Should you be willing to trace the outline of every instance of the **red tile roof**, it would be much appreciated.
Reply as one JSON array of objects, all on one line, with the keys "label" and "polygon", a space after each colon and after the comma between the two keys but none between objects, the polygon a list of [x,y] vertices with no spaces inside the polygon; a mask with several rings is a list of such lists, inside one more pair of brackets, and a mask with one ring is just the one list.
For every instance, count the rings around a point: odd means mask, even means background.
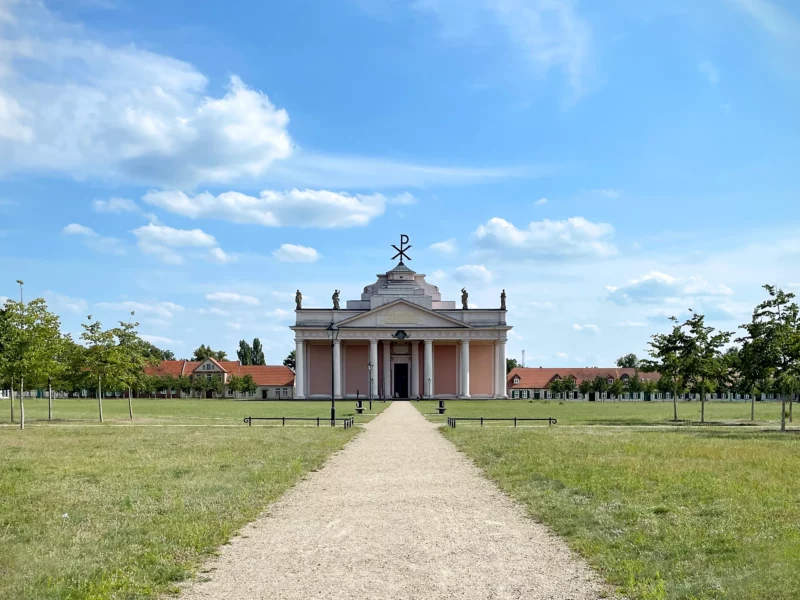
[{"label": "red tile roof", "polygon": [[[256,384],[260,386],[293,386],[295,374],[292,370],[285,366],[263,365],[241,365],[239,361],[217,361],[212,361],[229,374],[243,376],[249,373],[253,378]],[[145,372],[149,375],[169,375],[177,378],[182,375],[190,376],[204,361],[190,361],[179,360],[175,361],[163,361],[158,365],[145,368]]]},{"label": "red tile roof", "polygon": [[[593,380],[598,376],[617,379],[626,374],[632,378],[637,371],[632,368],[619,368],[615,367],[605,368],[525,368],[519,367],[512,370],[507,377],[508,387],[512,389],[545,389],[556,375],[562,378],[569,376],[573,377],[578,385],[585,380]],[[661,378],[659,373],[647,373],[639,371],[639,379],[657,381]],[[514,376],[519,376],[520,380],[519,384],[513,384]]]},{"label": "red tile roof", "polygon": [[295,374],[292,370],[285,366],[259,365],[247,365],[245,366],[240,366],[237,374],[241,376],[248,374],[252,376],[256,384],[260,386],[284,386],[289,387],[294,385]]}]

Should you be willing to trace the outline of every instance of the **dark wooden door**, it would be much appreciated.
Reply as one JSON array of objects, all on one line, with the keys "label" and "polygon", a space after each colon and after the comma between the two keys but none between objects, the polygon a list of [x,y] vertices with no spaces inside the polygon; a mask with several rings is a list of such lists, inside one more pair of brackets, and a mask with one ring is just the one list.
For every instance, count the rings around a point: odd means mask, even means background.
[{"label": "dark wooden door", "polygon": [[394,364],[394,388],[395,396],[401,398],[408,398],[409,389],[408,364]]}]

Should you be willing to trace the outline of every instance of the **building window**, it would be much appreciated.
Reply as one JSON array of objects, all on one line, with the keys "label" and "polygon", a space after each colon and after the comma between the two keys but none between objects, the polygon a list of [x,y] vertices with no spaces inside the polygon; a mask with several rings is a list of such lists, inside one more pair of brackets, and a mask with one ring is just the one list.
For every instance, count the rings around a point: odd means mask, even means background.
[{"label": "building window", "polygon": [[609,377],[607,381],[608,385],[612,385],[614,381],[614,379],[610,377]]},{"label": "building window", "polygon": [[283,391],[283,396],[284,398],[288,398],[288,388],[283,388],[282,393]]},{"label": "building window", "polygon": [[513,380],[513,384],[517,385],[518,384],[520,383],[520,379],[519,377],[515,377]]},{"label": "building window", "polygon": [[528,399],[529,395],[529,391],[526,389],[524,390],[522,390],[522,398],[524,399]]},{"label": "building window", "polygon": [[515,390],[512,391],[512,398],[515,399],[519,399],[520,395],[520,391],[515,389]]}]

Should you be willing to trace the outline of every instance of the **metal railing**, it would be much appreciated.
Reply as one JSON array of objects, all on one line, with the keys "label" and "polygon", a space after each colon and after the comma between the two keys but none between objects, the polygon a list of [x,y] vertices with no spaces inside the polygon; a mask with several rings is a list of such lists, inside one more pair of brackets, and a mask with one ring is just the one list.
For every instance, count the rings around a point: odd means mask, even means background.
[{"label": "metal railing", "polygon": [[448,417],[447,423],[449,428],[455,428],[458,421],[473,421],[480,422],[480,426],[483,427],[484,422],[513,422],[513,427],[517,427],[517,422],[538,421],[547,421],[550,426],[557,424],[557,419],[552,417],[542,418],[520,418],[516,417],[510,418],[491,418],[479,417],[475,418],[457,417]]},{"label": "metal railing", "polygon": [[257,420],[264,421],[281,421],[281,426],[285,426],[287,421],[308,421],[316,423],[316,427],[320,427],[321,424],[330,423],[330,427],[334,427],[337,421],[341,421],[345,430],[354,426],[354,417],[338,419],[331,419],[327,417],[246,417],[243,422],[252,427],[252,422]]}]

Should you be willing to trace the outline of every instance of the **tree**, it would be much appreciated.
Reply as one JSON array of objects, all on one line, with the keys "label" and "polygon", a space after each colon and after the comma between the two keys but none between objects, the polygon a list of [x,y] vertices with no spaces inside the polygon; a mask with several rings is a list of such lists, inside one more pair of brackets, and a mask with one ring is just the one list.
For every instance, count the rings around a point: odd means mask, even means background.
[{"label": "tree", "polygon": [[637,369],[639,366],[639,360],[635,354],[629,353],[617,359],[616,365],[621,368],[632,368]]},{"label": "tree", "polygon": [[575,381],[571,376],[567,376],[561,380],[561,391],[563,395],[564,393],[564,398],[566,398],[566,394],[574,391],[576,386]]},{"label": "tree", "polygon": [[283,361],[283,365],[293,370],[293,372],[296,368],[296,351],[292,350]]},{"label": "tree", "polygon": [[87,317],[90,322],[82,325],[84,331],[80,336],[89,346],[83,354],[85,370],[93,376],[93,382],[97,382],[97,392],[99,419],[103,423],[102,392],[102,387],[104,380],[108,386],[118,382],[124,377],[121,357],[122,353],[116,345],[115,330],[102,330],[102,324],[98,321],[92,322],[92,315]]},{"label": "tree", "polygon": [[582,380],[578,387],[579,392],[586,398],[592,391],[592,382],[587,379]]},{"label": "tree", "polygon": [[27,378],[32,386],[41,385],[58,366],[57,357],[63,341],[60,331],[59,317],[49,311],[44,300],[39,298],[25,304],[21,302],[6,301],[5,312],[2,322],[2,334],[4,359],[0,363],[7,377],[17,375],[20,382],[20,429],[24,429],[24,383]]},{"label": "tree", "polygon": [[556,375],[549,383],[547,387],[552,394],[560,394],[564,389],[563,385],[565,381]]},{"label": "tree", "polygon": [[643,381],[642,386],[643,390],[649,399],[652,400],[653,396],[657,390],[657,383],[651,379],[647,379]]},{"label": "tree", "polygon": [[252,346],[252,362],[249,364],[256,365],[266,365],[265,356],[262,345],[259,338],[254,338]]},{"label": "tree", "polygon": [[253,348],[244,340],[240,340],[239,344],[239,348],[237,351],[237,355],[238,359],[242,365],[252,365],[253,355]]},{"label": "tree", "polygon": [[[117,377],[127,387],[128,397],[129,418],[133,421],[132,404],[132,389],[144,374],[145,365],[157,362],[149,356],[148,350],[139,336],[137,330],[138,322],[126,322],[120,321],[119,327],[112,330],[117,342],[117,351],[119,363]],[[130,316],[135,316],[133,311]]]},{"label": "tree", "polygon": [[671,391],[673,402],[673,421],[678,422],[677,401],[678,390],[681,386],[681,373],[678,351],[685,344],[683,331],[673,316],[673,328],[669,334],[656,334],[651,337],[648,353],[651,358],[641,362],[642,371],[651,372],[658,372],[662,375],[658,385],[665,391]]},{"label": "tree", "polygon": [[198,393],[198,397],[201,398],[205,397],[205,392],[209,389],[210,383],[210,379],[203,376],[195,376],[192,381],[192,390]]},{"label": "tree", "polygon": [[218,375],[213,375],[209,381],[208,389],[212,391],[216,396],[214,397],[220,397],[223,392],[223,382],[222,378]]},{"label": "tree", "polygon": [[192,385],[191,378],[185,375],[182,375],[177,378],[176,382],[176,386],[180,391],[181,399],[184,393],[190,393],[192,389]]},{"label": "tree", "polygon": [[616,378],[608,388],[609,393],[616,397],[616,399],[620,399],[621,395],[625,390],[625,386],[620,378]]},{"label": "tree", "polygon": [[140,347],[140,352],[147,358],[157,363],[166,360],[175,360],[175,356],[173,352],[169,350],[163,350],[157,347],[153,343],[140,339],[136,342]]},{"label": "tree", "polygon": [[629,393],[633,394],[637,394],[643,391],[643,387],[644,385],[638,373],[635,373],[633,377],[628,378],[625,384],[626,389]]},{"label": "tree", "polygon": [[704,315],[695,313],[680,326],[683,335],[679,339],[680,343],[677,351],[679,372],[686,383],[699,390],[701,397],[701,423],[705,423],[705,392],[720,376],[720,372],[726,368],[721,358],[721,348],[729,342],[732,336],[732,332],[717,332],[713,327],[705,325]]},{"label": "tree", "polygon": [[603,393],[607,392],[609,388],[607,380],[605,377],[599,375],[593,380],[592,385],[593,391],[597,393],[599,399]]},{"label": "tree", "polygon": [[197,361],[204,361],[210,358],[220,361],[226,360],[227,356],[226,351],[214,351],[209,346],[202,345],[194,351],[192,360]]},{"label": "tree", "polygon": [[249,395],[254,394],[257,389],[257,386],[255,382],[253,377],[249,373],[242,376],[242,391]]},{"label": "tree", "polygon": [[241,376],[233,374],[230,378],[228,382],[228,389],[234,393],[234,396],[237,400],[239,392],[243,391],[243,382]]},{"label": "tree", "polygon": [[511,372],[512,370],[521,366],[516,359],[512,358],[507,358],[506,361],[507,370],[507,374]]},{"label": "tree", "polygon": [[747,359],[754,361],[754,365],[748,368],[751,376],[763,377],[765,382],[769,380],[781,396],[781,431],[785,431],[786,419],[786,395],[792,396],[798,385],[798,375],[800,375],[800,310],[794,300],[795,294],[787,293],[775,286],[765,285],[770,298],[759,304],[754,310],[751,323],[742,326],[748,333],[743,351]]}]

